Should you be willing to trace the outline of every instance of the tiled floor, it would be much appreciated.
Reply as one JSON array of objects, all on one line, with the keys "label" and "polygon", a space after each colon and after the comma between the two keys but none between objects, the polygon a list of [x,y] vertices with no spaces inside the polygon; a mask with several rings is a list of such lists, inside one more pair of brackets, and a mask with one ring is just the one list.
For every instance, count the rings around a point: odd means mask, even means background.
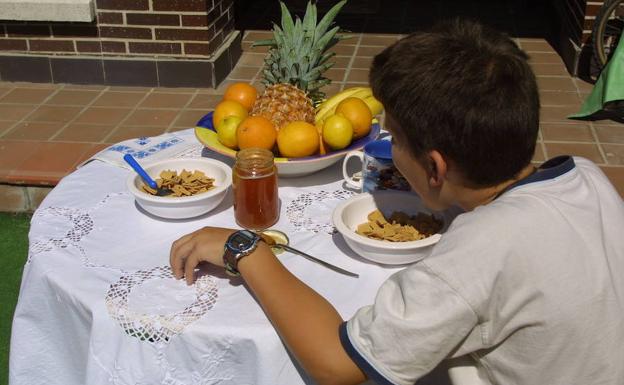
[{"label": "tiled floor", "polygon": [[[82,161],[101,149],[115,142],[140,136],[150,136],[192,127],[198,119],[211,110],[229,82],[238,81],[252,82],[260,88],[260,70],[266,49],[250,48],[251,41],[268,36],[267,31],[247,31],[243,41],[244,54],[228,78],[218,89],[195,89],[147,88],[8,83],[0,83],[0,185],[54,185]],[[582,122],[566,119],[567,115],[577,111],[593,85],[569,76],[560,58],[544,39],[518,38],[518,42],[529,54],[538,79],[542,101],[541,130],[535,162],[561,154],[572,154],[587,157],[601,166],[624,197],[624,125],[610,121]],[[344,41],[336,46],[335,66],[326,73],[334,82],[324,90],[331,95],[345,87],[365,84],[372,57],[386,45],[396,40],[401,35],[389,34],[355,34],[353,39]]]}]

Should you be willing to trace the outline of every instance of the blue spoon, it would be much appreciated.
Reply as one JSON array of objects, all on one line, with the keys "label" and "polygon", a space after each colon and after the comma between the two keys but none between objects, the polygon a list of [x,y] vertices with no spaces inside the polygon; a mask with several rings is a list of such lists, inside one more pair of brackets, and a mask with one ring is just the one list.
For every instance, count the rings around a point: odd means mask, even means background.
[{"label": "blue spoon", "polygon": [[171,190],[166,188],[162,188],[158,187],[157,183],[152,179],[131,154],[126,154],[123,158],[139,175],[148,186],[156,191],[156,196],[166,196],[171,194],[174,192]]}]

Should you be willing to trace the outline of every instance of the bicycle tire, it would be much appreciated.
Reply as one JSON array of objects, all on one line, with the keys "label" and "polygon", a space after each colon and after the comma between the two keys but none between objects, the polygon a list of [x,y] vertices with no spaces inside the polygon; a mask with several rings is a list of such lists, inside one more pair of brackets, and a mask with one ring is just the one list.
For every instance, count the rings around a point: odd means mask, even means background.
[{"label": "bicycle tire", "polygon": [[[593,54],[600,71],[605,66],[609,59],[610,52],[611,54],[619,42],[624,26],[624,20],[610,17],[620,6],[624,6],[624,0],[607,0],[600,9],[596,17],[592,33],[592,42]],[[611,26],[611,31],[608,30]]]}]

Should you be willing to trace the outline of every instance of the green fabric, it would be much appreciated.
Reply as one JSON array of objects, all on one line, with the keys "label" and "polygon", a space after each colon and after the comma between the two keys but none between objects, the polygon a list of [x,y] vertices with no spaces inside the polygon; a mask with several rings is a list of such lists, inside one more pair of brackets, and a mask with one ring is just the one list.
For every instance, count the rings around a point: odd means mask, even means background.
[{"label": "green fabric", "polygon": [[621,117],[622,113],[616,114],[613,110],[609,108],[608,103],[620,100],[624,100],[624,43],[618,45],[612,57],[606,65],[594,86],[592,91],[585,101],[579,112],[568,117],[572,119],[599,119],[610,118],[610,115],[617,115]]},{"label": "green fabric", "polygon": [[0,385],[8,385],[8,361],[11,327],[14,309],[17,302],[23,267],[27,258],[28,246],[28,237],[31,215],[27,214],[0,213]]}]

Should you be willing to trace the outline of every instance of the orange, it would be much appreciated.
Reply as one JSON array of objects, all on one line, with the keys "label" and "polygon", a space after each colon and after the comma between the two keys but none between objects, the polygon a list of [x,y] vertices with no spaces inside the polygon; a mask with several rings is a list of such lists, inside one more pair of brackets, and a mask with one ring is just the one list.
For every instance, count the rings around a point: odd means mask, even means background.
[{"label": "orange", "polygon": [[239,149],[252,148],[252,147],[272,150],[275,144],[277,136],[277,132],[274,127],[271,121],[261,116],[249,116],[238,125],[236,135]]},{"label": "orange", "polygon": [[335,114],[344,116],[346,118],[352,123],[353,129],[353,139],[357,139],[365,136],[371,131],[372,118],[372,114],[370,109],[366,103],[362,99],[355,97],[348,97],[340,102],[336,107]]},{"label": "orange", "polygon": [[255,102],[257,96],[257,92],[256,88],[251,85],[247,83],[238,82],[230,85],[226,90],[224,95],[223,100],[229,100],[234,101],[240,103],[243,107],[249,111],[251,110]]},{"label": "orange", "polygon": [[313,125],[304,121],[294,121],[281,128],[278,132],[277,139],[277,143],[280,154],[284,157],[295,158],[309,156],[315,154],[319,149],[319,134],[317,128]]},{"label": "orange", "polygon": [[217,127],[223,119],[229,116],[237,116],[243,119],[248,116],[248,112],[240,103],[232,101],[221,101],[215,108],[213,115],[213,127]]}]

